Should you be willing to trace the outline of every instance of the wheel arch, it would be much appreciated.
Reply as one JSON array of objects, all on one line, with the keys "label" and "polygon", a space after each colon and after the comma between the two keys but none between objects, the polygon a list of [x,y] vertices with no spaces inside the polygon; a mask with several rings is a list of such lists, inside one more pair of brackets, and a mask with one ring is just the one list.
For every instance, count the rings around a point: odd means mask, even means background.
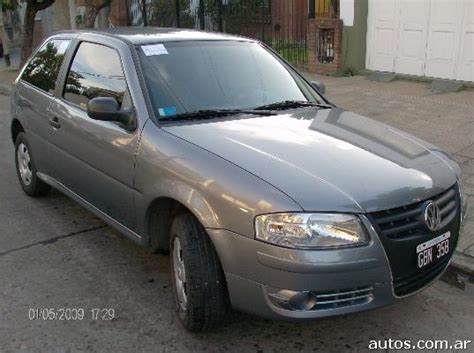
[{"label": "wheel arch", "polygon": [[171,225],[175,216],[182,213],[187,213],[191,215],[205,228],[209,225],[205,212],[203,210],[196,208],[196,203],[186,203],[181,201],[177,198],[169,196],[162,196],[154,199],[147,208],[145,222],[145,233],[148,244],[152,251],[156,252],[169,253],[169,241]]},{"label": "wheel arch", "polygon": [[148,187],[140,194],[148,196],[145,198],[137,200],[138,215],[142,235],[143,235],[143,243],[154,251],[165,252],[169,251],[169,234],[172,220],[174,216],[182,212],[186,212],[194,216],[201,225],[205,228],[221,228],[222,226],[218,211],[211,195],[203,195],[198,185],[189,184],[173,178],[161,177],[159,182],[150,183],[146,183]]},{"label": "wheel arch", "polygon": [[191,212],[182,203],[171,197],[158,197],[152,201],[148,207],[146,214],[146,219],[145,223],[146,229],[146,235],[150,248],[155,252],[169,253],[169,245],[170,231],[173,217],[182,212]]},{"label": "wheel arch", "polygon": [[11,125],[11,136],[13,144],[15,144],[17,137],[21,132],[25,133],[25,130],[23,126],[19,120],[15,118],[15,119],[12,120]]}]

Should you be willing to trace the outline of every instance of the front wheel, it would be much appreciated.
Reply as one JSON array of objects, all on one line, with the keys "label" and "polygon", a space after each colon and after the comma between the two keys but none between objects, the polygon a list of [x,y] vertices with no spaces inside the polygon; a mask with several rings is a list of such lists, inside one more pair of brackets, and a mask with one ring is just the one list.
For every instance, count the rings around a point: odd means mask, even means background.
[{"label": "front wheel", "polygon": [[207,234],[202,226],[192,215],[186,214],[177,215],[172,223],[170,240],[171,256],[171,272],[176,309],[181,322],[186,329],[193,332],[207,330],[217,326],[223,322],[229,306],[225,278],[216,252]]},{"label": "front wheel", "polygon": [[31,151],[31,149],[26,137],[25,133],[21,132],[16,138],[15,147],[15,157],[17,176],[23,191],[28,195],[34,197],[42,196],[48,193],[51,187],[37,177],[37,172]]}]

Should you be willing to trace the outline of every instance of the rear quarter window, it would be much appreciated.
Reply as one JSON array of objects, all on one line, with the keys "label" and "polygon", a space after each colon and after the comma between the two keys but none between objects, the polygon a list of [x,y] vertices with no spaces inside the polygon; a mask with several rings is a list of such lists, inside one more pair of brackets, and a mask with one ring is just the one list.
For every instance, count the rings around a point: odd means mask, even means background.
[{"label": "rear quarter window", "polygon": [[89,100],[98,97],[111,97],[116,99],[119,105],[123,107],[129,105],[128,100],[127,87],[125,77],[122,68],[120,57],[116,50],[100,44],[86,42],[82,42],[79,47],[75,55],[67,76],[63,96],[66,100],[86,109]]},{"label": "rear quarter window", "polygon": [[53,93],[56,86],[56,82],[61,65],[70,42],[70,40],[50,40],[42,46],[30,61],[22,74],[21,79],[42,90],[49,93]]}]

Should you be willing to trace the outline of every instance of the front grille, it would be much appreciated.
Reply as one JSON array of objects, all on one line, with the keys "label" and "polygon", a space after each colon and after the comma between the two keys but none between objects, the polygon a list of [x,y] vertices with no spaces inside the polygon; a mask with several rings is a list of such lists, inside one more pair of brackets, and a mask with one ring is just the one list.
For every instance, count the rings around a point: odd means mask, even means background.
[{"label": "front grille", "polygon": [[416,291],[424,287],[440,275],[446,268],[449,262],[450,257],[446,257],[446,258],[431,267],[406,277],[397,279],[393,282],[394,290],[395,294],[399,296],[407,295]]},{"label": "front grille", "polygon": [[328,292],[313,292],[316,296],[316,305],[313,310],[323,310],[332,309],[356,305],[365,304],[369,302],[373,299],[373,287],[359,287],[350,289]]},{"label": "front grille", "polygon": [[[420,231],[426,231],[423,217],[425,201],[413,204],[397,208],[373,213],[371,215],[383,235],[391,239],[400,239],[412,236]],[[440,209],[441,220],[441,224],[440,228],[443,228],[451,222],[457,214],[456,191],[454,187],[431,199],[437,204]]]},{"label": "front grille", "polygon": [[[447,266],[457,244],[460,227],[460,202],[457,184],[445,191],[427,200],[401,207],[373,213],[367,215],[376,230],[383,245],[391,268],[393,280],[394,293],[399,296],[404,296],[414,292],[426,286],[442,273]],[[416,251],[417,246],[449,231],[451,233],[449,245],[450,249],[449,253],[439,260],[435,260],[422,269],[418,269],[418,255]],[[425,224],[424,217],[424,210],[428,200],[436,203],[440,209],[441,221],[440,228],[435,232],[429,231]]]}]

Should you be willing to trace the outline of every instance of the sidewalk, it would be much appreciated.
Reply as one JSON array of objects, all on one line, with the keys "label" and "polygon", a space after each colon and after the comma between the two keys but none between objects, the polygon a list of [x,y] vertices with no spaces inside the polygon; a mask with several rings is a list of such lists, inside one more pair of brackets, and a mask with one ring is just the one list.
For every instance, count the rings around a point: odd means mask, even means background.
[{"label": "sidewalk", "polygon": [[13,69],[17,69],[19,65],[20,59],[20,49],[18,48],[13,48],[11,49],[10,58],[11,66],[6,68],[4,56],[3,58],[0,58],[0,73],[2,69],[8,68]]},{"label": "sidewalk", "polygon": [[466,90],[456,93],[436,93],[431,91],[429,84],[411,81],[375,82],[368,80],[365,76],[345,77],[340,78],[307,74],[304,74],[307,78],[325,83],[327,87],[326,97],[339,106],[388,124],[430,142],[453,155],[461,167],[463,184],[470,206],[470,213],[462,234],[453,262],[458,268],[474,272],[474,89]]},{"label": "sidewalk", "polygon": [[9,95],[10,89],[11,84],[18,74],[18,69],[20,58],[20,49],[16,48],[13,48],[10,55],[11,66],[7,67],[5,64],[5,59],[0,57],[0,94]]}]

